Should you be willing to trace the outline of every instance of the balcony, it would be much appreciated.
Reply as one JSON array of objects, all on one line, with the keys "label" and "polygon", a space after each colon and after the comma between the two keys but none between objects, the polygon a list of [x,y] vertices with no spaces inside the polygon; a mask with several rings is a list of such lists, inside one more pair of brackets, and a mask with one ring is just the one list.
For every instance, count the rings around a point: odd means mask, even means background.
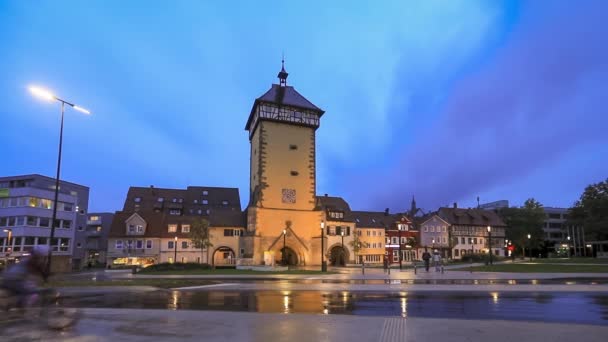
[{"label": "balcony", "polygon": [[95,220],[87,220],[86,223],[88,225],[101,225],[102,221],[101,222],[101,218],[99,218]]}]

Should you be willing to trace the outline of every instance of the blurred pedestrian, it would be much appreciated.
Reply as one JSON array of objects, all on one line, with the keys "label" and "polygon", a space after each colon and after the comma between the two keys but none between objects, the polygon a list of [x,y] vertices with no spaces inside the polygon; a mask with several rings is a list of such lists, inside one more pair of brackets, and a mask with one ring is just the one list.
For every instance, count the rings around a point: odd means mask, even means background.
[{"label": "blurred pedestrian", "polygon": [[435,268],[436,272],[438,272],[440,271],[441,261],[441,256],[438,250],[434,250],[433,257],[433,264]]},{"label": "blurred pedestrian", "polygon": [[425,246],[425,250],[422,256],[423,261],[424,261],[426,272],[428,272],[429,271],[430,263],[431,256],[426,247]]}]

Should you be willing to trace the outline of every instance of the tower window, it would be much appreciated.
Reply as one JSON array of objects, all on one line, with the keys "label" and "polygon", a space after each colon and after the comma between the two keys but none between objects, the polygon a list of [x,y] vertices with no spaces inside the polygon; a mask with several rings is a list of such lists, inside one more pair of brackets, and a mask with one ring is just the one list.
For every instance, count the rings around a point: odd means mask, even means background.
[{"label": "tower window", "polygon": [[296,171],[292,171],[290,172],[292,176],[296,176],[300,174]]},{"label": "tower window", "polygon": [[298,148],[298,146],[294,144],[292,144],[289,146],[290,150],[297,150]]}]

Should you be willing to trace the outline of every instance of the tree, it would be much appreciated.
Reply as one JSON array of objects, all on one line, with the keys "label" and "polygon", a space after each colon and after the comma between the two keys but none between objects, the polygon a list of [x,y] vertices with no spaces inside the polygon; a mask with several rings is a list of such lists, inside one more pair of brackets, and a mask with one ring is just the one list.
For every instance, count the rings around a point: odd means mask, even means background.
[{"label": "tree", "polygon": [[351,246],[354,253],[355,259],[355,263],[357,263],[357,254],[361,249],[362,248],[361,243],[359,239],[359,236],[358,231],[354,231],[354,239],[349,242],[350,247]]},{"label": "tree", "polygon": [[209,247],[214,246],[211,242],[212,235],[211,235],[208,221],[202,218],[197,218],[191,225],[190,230],[189,237],[193,244],[195,248],[201,248],[201,262],[203,259],[203,251],[206,250],[207,252],[207,263],[209,263]]},{"label": "tree", "polygon": [[585,236],[586,240],[597,241],[608,240],[608,180],[587,186],[580,198],[569,211],[567,224],[571,226],[579,226],[584,228]]},{"label": "tree", "polygon": [[[523,248],[539,247],[544,240],[543,226],[545,215],[542,204],[532,198],[528,198],[522,207],[518,207],[504,208],[499,211],[499,214],[508,227],[506,231],[506,238],[514,243],[518,247],[522,249],[523,256]],[[530,234],[530,239],[527,238],[528,234]]]}]

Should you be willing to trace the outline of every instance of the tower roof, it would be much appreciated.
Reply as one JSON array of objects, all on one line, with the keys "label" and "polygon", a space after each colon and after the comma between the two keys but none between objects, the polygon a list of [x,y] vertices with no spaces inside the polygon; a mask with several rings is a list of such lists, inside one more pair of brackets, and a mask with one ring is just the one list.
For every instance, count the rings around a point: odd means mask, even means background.
[{"label": "tower roof", "polygon": [[286,85],[286,79],[288,74],[285,70],[284,65],[278,75],[281,84],[273,84],[269,90],[261,96],[256,99],[253,105],[247,122],[244,130],[248,130],[253,119],[254,113],[257,106],[262,103],[266,103],[281,106],[288,106],[301,109],[315,111],[320,118],[324,114],[324,110],[318,107],[308,100],[297,91],[296,91],[294,87]]}]

